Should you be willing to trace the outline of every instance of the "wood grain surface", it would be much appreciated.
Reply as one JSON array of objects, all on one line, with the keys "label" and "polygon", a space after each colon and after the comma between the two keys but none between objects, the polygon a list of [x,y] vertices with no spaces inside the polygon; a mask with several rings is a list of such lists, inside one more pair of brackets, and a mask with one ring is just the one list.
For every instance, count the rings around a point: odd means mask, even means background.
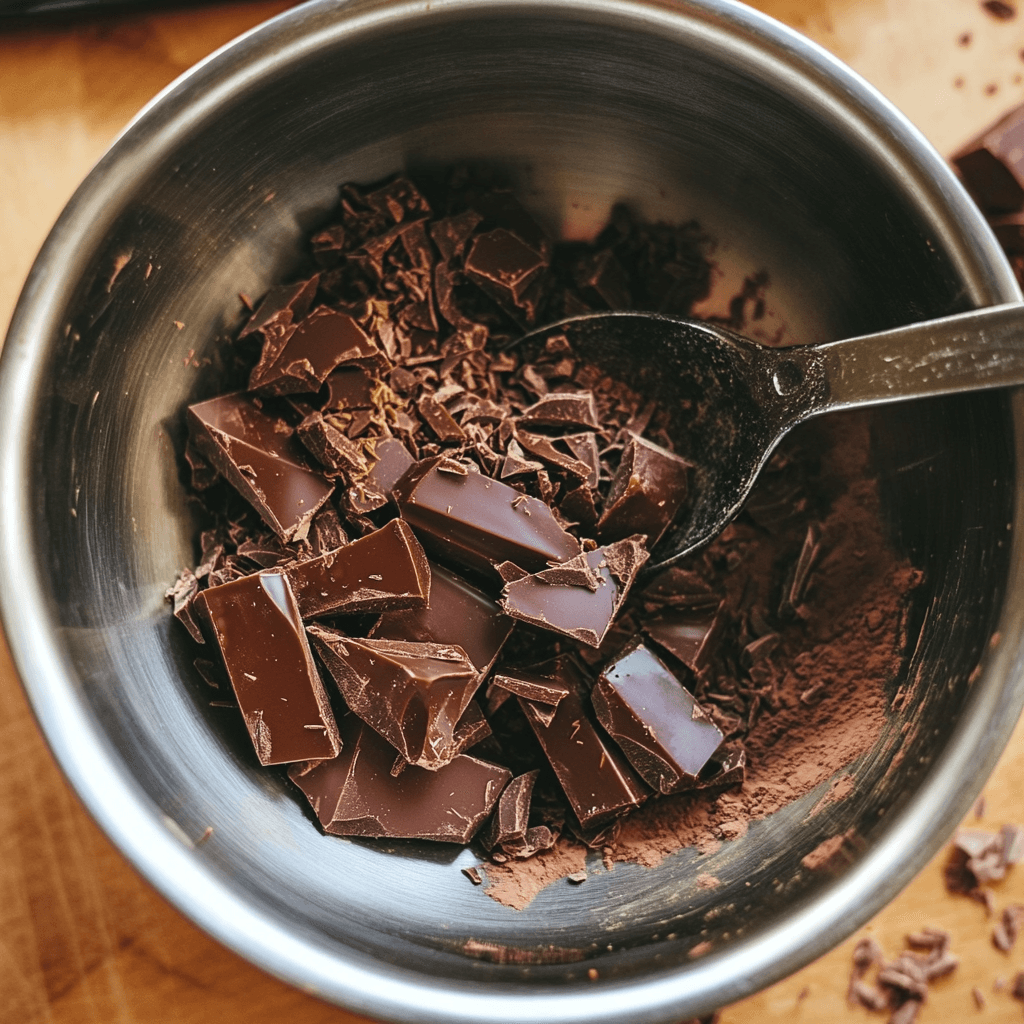
[{"label": "wood grain surface", "polygon": [[[28,709],[7,651],[0,641],[0,1024],[175,1024],[310,1022],[350,1024],[358,1019],[272,979],[214,942],[173,909],[136,874],[85,813],[56,767]],[[0,34],[0,328],[5,327],[35,253],[75,186],[135,112],[176,75],[229,39],[289,5],[263,2],[20,30]],[[995,19],[973,0],[761,0],[755,6],[815,39],[860,72],[905,113],[944,155],[1024,98],[1024,13],[1008,22]],[[949,929],[962,964],[952,976],[936,983],[918,1021],[927,1024],[970,1018],[991,1022],[1022,1020],[1024,1009],[1001,984],[1024,968],[1024,942],[1010,956],[995,951],[990,940],[991,924],[980,904],[945,894],[941,878],[942,854],[865,929],[825,957],[770,989],[722,1011],[721,1024],[797,1021],[818,1024],[866,1020],[867,1012],[846,1006],[845,985],[855,938],[869,931],[894,955],[906,932],[928,925]],[[1024,818],[1020,781],[1024,776],[1024,728],[1019,727],[985,791],[984,828]],[[1023,865],[995,890],[998,905],[1024,901]],[[986,1008],[978,1009],[970,992],[975,985],[985,994]]]}]

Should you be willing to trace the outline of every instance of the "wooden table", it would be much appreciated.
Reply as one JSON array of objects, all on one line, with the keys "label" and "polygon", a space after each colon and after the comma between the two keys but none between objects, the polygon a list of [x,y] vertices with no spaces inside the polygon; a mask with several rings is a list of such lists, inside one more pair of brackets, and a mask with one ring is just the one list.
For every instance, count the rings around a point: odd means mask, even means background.
[{"label": "wooden table", "polygon": [[[358,1019],[271,979],[204,935],[144,883],[94,825],[60,775],[31,716],[7,653],[0,640],[0,1024],[160,1024],[354,1022]],[[0,36],[0,326],[6,325],[33,256],[74,188],[129,118],[166,83],[225,41],[289,5],[261,3],[113,19],[71,27],[21,30]],[[944,154],[1024,98],[1024,17],[999,22],[970,0],[758,0],[756,6],[812,37],[857,69],[916,123]],[[980,904],[946,895],[941,882],[941,855],[866,928],[895,954],[906,932],[927,924],[951,930],[962,965],[953,976],[936,984],[919,1020],[926,1024],[970,1017],[992,1022],[1021,1020],[1024,1008],[993,985],[1024,968],[1024,942],[1015,956],[998,953],[990,944],[990,925]],[[851,949],[858,935],[789,979],[722,1012],[720,1024],[751,1024],[787,1020],[822,1023],[865,1020],[865,1011],[846,1007],[844,994]],[[1024,727],[1019,727],[985,791],[984,828],[1024,817],[1019,797],[1024,766]],[[1024,902],[1023,865],[997,889],[997,903]],[[977,1010],[970,992],[977,985],[987,997],[987,1008]]]}]

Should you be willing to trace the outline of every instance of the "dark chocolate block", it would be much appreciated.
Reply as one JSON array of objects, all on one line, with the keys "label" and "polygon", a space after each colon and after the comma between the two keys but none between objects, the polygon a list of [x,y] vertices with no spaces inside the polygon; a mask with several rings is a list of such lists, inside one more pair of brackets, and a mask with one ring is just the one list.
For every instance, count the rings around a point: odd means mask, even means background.
[{"label": "dark chocolate block", "polygon": [[239,339],[245,338],[255,332],[262,332],[265,338],[273,335],[282,336],[292,324],[306,316],[314,300],[319,281],[319,275],[314,275],[311,279],[293,284],[278,286],[270,289],[252,316],[239,333]]},{"label": "dark chocolate block", "polygon": [[1024,107],[1016,107],[951,158],[968,190],[982,209],[989,215],[1015,212],[1024,207]]},{"label": "dark chocolate block", "polygon": [[220,647],[227,672],[260,763],[266,765],[337,756],[339,748],[339,736],[328,699],[311,655],[294,596],[286,578],[281,572],[270,570],[204,590],[196,599]]},{"label": "dark chocolate block", "polygon": [[709,661],[722,628],[720,605],[706,606],[682,607],[667,611],[658,617],[646,620],[643,624],[643,631],[660,646],[673,655],[694,672],[700,672]]},{"label": "dark chocolate block", "polygon": [[542,275],[548,264],[546,259],[512,233],[502,227],[476,236],[465,259],[464,268],[466,276],[506,309],[522,307],[531,285]]},{"label": "dark chocolate block", "polygon": [[497,807],[490,821],[481,834],[481,843],[487,851],[498,847],[506,854],[526,845],[527,832],[532,794],[539,770],[534,770],[514,778],[506,787],[499,799]]},{"label": "dark chocolate block", "polygon": [[592,691],[593,707],[598,720],[623,751],[633,767],[653,789],[664,794],[691,787],[700,771],[722,743],[723,735],[696,701],[660,659],[641,643],[635,643],[603,670]]},{"label": "dark chocolate block", "polygon": [[303,538],[313,517],[330,495],[333,485],[322,474],[307,467],[302,447],[289,432],[282,432],[280,422],[266,415],[241,393],[231,393],[188,407],[188,421],[191,438],[196,448],[255,509],[269,526],[285,541]]},{"label": "dark chocolate block", "polygon": [[390,775],[396,752],[381,737],[355,715],[349,715],[340,723],[343,742],[341,755],[331,760],[292,766],[288,776],[305,795],[326,832],[338,835],[390,838],[411,838],[468,844],[489,815],[512,774],[506,769],[463,754],[435,772],[409,765],[396,776]]},{"label": "dark chocolate block", "polygon": [[518,425],[525,428],[536,427],[599,429],[600,425],[596,404],[592,391],[581,392],[556,392],[543,396],[536,403],[525,410],[517,420]]}]

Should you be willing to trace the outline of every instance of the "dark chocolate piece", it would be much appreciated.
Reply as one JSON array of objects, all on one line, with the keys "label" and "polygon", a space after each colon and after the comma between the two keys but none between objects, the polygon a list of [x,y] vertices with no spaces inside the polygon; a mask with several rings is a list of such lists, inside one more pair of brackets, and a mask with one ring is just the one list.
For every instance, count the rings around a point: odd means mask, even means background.
[{"label": "dark chocolate piece", "polygon": [[722,742],[723,736],[692,695],[649,649],[638,642],[617,657],[601,674],[592,691],[593,707],[598,720],[623,751],[633,767],[655,791],[666,794],[692,786],[696,777]]},{"label": "dark chocolate piece", "polygon": [[476,236],[465,258],[464,269],[466,276],[506,309],[524,308],[531,287],[545,271],[549,261],[507,229],[498,228]]},{"label": "dark chocolate piece", "polygon": [[351,638],[336,630],[316,624],[309,627],[310,637],[350,709],[383,736],[411,764],[434,770],[450,762],[460,751],[454,732],[480,682],[479,674],[461,647],[380,639]]},{"label": "dark chocolate piece", "polygon": [[369,409],[374,407],[374,392],[379,386],[379,382],[375,380],[363,369],[357,366],[344,366],[329,374],[324,385],[327,390],[327,397],[322,411],[336,411]]},{"label": "dark chocolate piece", "polygon": [[305,794],[325,831],[337,835],[396,838],[411,838],[468,844],[489,815],[512,774],[506,769],[463,754],[435,772],[410,765],[395,778],[390,772],[395,753],[388,743],[355,715],[348,715],[341,723],[343,745],[341,754],[332,760],[292,766],[288,776]]},{"label": "dark chocolate piece", "polygon": [[618,469],[612,481],[603,513],[597,524],[601,539],[612,540],[637,533],[646,535],[648,547],[653,548],[685,502],[688,494],[688,479],[692,466],[688,461],[649,441],[633,435],[625,446]]},{"label": "dark chocolate piece", "polygon": [[648,553],[639,538],[630,537],[607,546],[583,553],[563,564],[506,584],[500,599],[501,607],[508,615],[544,629],[564,634],[595,648],[599,647],[621,606],[639,570],[647,559]]},{"label": "dark chocolate piece", "polygon": [[517,698],[558,779],[581,826],[585,829],[596,827],[640,805],[648,795],[645,786],[619,754],[600,735],[584,707],[586,677],[570,656],[562,655],[532,669],[536,674],[550,677],[567,687],[568,693],[559,703],[552,719],[548,723],[532,701]]},{"label": "dark chocolate piece", "polygon": [[501,688],[519,697],[555,708],[569,692],[568,683],[550,675],[527,669],[508,669],[502,673],[496,673],[491,680],[491,686]]},{"label": "dark chocolate piece", "polygon": [[394,437],[365,438],[361,444],[369,462],[369,468],[365,475],[355,481],[345,494],[345,506],[356,515],[363,515],[383,506],[392,499],[395,485],[415,462],[405,445]]},{"label": "dark chocolate piece", "polygon": [[318,557],[290,565],[285,570],[296,596],[301,615],[305,619],[335,614],[352,614],[424,607],[430,598],[430,567],[423,549],[406,523],[396,519],[366,536]]},{"label": "dark chocolate piece", "polygon": [[409,522],[426,547],[440,558],[479,571],[489,571],[495,563],[510,560],[532,572],[553,562],[563,562],[579,554],[579,543],[556,522],[548,505],[480,473],[475,465],[437,457],[419,462],[397,484],[394,491],[402,516]]},{"label": "dark chocolate piece", "polygon": [[425,607],[384,613],[368,634],[375,638],[461,645],[483,678],[487,675],[514,626],[514,622],[503,613],[495,601],[444,567],[431,563],[430,601]]},{"label": "dark chocolate piece", "polygon": [[296,427],[296,434],[305,446],[321,464],[329,469],[347,475],[365,475],[369,468],[361,446],[351,440],[324,418],[320,412],[313,411]]},{"label": "dark chocolate piece", "polygon": [[1016,107],[951,158],[968,190],[986,213],[992,215],[1017,212],[1024,206],[1024,107]]},{"label": "dark chocolate piece", "polygon": [[221,650],[227,671],[246,725],[261,764],[266,765],[337,756],[339,736],[331,708],[310,651],[294,596],[284,573],[270,570],[205,590],[197,598]]},{"label": "dark chocolate piece", "polygon": [[590,478],[593,472],[592,468],[589,464],[559,450],[555,445],[558,440],[520,430],[515,435],[523,450],[554,466],[580,481],[584,481]]},{"label": "dark chocolate piece", "polygon": [[597,409],[593,394],[590,390],[581,392],[555,392],[541,397],[536,403],[525,410],[517,420],[517,424],[522,427],[574,427],[596,429],[600,428]]},{"label": "dark chocolate piece", "polygon": [[488,852],[496,848],[507,855],[515,856],[514,851],[522,849],[526,844],[531,798],[539,770],[535,770],[513,778],[500,796],[497,807],[487,827],[481,832],[480,842]]},{"label": "dark chocolate piece", "polygon": [[332,484],[324,476],[305,465],[302,447],[288,432],[282,432],[280,422],[266,415],[241,393],[231,393],[188,407],[188,422],[192,440],[201,453],[253,507],[282,540],[302,539],[313,517],[331,494]]},{"label": "dark chocolate piece", "polygon": [[313,302],[319,282],[319,274],[310,279],[294,284],[278,286],[270,289],[250,319],[237,336],[242,339],[257,331],[263,333],[265,337],[275,334],[281,336],[295,322],[306,316]]},{"label": "dark chocolate piece", "polygon": [[417,403],[417,408],[421,416],[440,441],[448,443],[460,443],[466,439],[466,434],[443,405],[431,395],[425,393]]},{"label": "dark chocolate piece", "polygon": [[719,605],[713,607],[707,605],[689,608],[684,606],[665,612],[657,618],[649,619],[643,623],[643,631],[659,645],[677,658],[695,673],[699,673],[709,662],[723,626],[723,621]]}]

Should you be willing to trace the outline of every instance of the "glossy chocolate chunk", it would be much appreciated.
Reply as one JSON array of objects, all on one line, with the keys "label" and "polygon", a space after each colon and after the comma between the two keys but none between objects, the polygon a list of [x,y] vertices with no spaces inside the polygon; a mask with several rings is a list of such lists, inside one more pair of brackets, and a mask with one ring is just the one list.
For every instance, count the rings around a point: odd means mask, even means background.
[{"label": "glossy chocolate chunk", "polygon": [[526,844],[531,798],[539,770],[534,770],[514,778],[506,786],[499,799],[497,807],[487,827],[481,832],[480,841],[486,850],[500,849],[507,854]]},{"label": "glossy chocolate chunk", "polygon": [[665,794],[689,787],[723,740],[722,734],[696,701],[662,661],[641,643],[636,643],[621,654],[602,672],[592,691],[593,707],[598,720],[623,751],[633,767],[654,790]]},{"label": "glossy chocolate chunk", "polygon": [[580,555],[563,564],[507,583],[500,599],[501,606],[507,615],[539,627],[566,635],[595,648],[599,647],[621,606],[638,572],[649,555],[639,538],[631,537]]},{"label": "glossy chocolate chunk", "polygon": [[310,279],[294,284],[278,286],[271,289],[260,303],[253,315],[239,333],[239,339],[244,338],[257,331],[262,332],[266,337],[275,334],[280,336],[293,324],[306,316],[313,302],[319,282],[319,274]]},{"label": "glossy chocolate chunk", "polygon": [[489,571],[495,563],[509,560],[531,571],[539,570],[553,562],[564,562],[579,553],[579,543],[557,523],[548,505],[480,473],[475,466],[438,457],[421,461],[400,480],[393,491],[402,515],[414,529],[426,548],[439,558],[478,571]]},{"label": "glossy chocolate chunk", "polygon": [[339,739],[331,708],[310,652],[297,605],[287,579],[281,572],[270,570],[204,590],[197,598],[222,653],[227,671],[246,725],[261,764],[266,765],[337,756]]},{"label": "glossy chocolate chunk", "polygon": [[384,613],[368,634],[376,638],[427,642],[447,645],[456,644],[463,648],[483,678],[487,675],[514,626],[514,622],[504,614],[494,600],[452,572],[435,563],[431,563],[430,601],[425,607]]},{"label": "glossy chocolate chunk", "polygon": [[598,523],[599,536],[604,540],[611,540],[637,533],[646,535],[648,546],[653,548],[685,502],[688,494],[688,479],[692,466],[686,460],[651,442],[633,435],[624,448],[620,464],[612,481],[604,511]]},{"label": "glossy chocolate chunk", "polygon": [[188,420],[191,439],[202,455],[256,510],[268,525],[285,541],[301,538],[313,517],[330,495],[333,485],[320,473],[308,468],[301,444],[278,421],[266,415],[241,393],[231,393],[188,407]]},{"label": "glossy chocolate chunk", "polygon": [[982,209],[989,215],[1015,212],[1024,207],[1024,107],[1016,107],[975,139],[967,144],[951,158],[968,190]]},{"label": "glossy chocolate chunk", "polygon": [[503,227],[479,234],[475,237],[465,258],[464,269],[466,276],[504,307],[521,307],[531,285],[542,275],[548,264],[546,259],[514,234]]},{"label": "glossy chocolate chunk", "polygon": [[490,685],[533,702],[555,707],[569,694],[569,687],[566,681],[537,670],[515,668],[494,675]]},{"label": "glossy chocolate chunk", "polygon": [[428,603],[430,591],[430,567],[422,547],[406,523],[396,518],[370,534],[316,558],[291,564],[285,571],[295,593],[301,615],[305,619],[335,614],[353,614],[422,607]]},{"label": "glossy chocolate chunk", "polygon": [[640,805],[646,797],[648,790],[622,757],[599,733],[583,704],[587,678],[570,656],[562,655],[533,669],[538,675],[546,675],[567,686],[569,693],[558,704],[555,714],[548,722],[532,701],[517,698],[556,775],[581,826],[589,828],[602,824]]},{"label": "glossy chocolate chunk", "polygon": [[556,392],[545,395],[522,413],[516,423],[521,427],[562,427],[569,428],[574,427],[596,429],[600,427],[597,409],[593,394],[589,391],[581,392]]},{"label": "glossy chocolate chunk", "polygon": [[466,439],[465,433],[443,405],[431,395],[425,393],[417,404],[417,408],[422,418],[440,441],[459,443]]},{"label": "glossy chocolate chunk", "polygon": [[374,392],[380,384],[363,369],[356,366],[345,366],[331,373],[326,379],[324,386],[327,391],[327,397],[322,410],[331,411],[369,409],[374,407]]},{"label": "glossy chocolate chunk", "polygon": [[471,700],[456,726],[453,735],[453,748],[457,756],[481,742],[492,734],[492,729],[479,704],[476,700]]},{"label": "glossy chocolate chunk", "polygon": [[740,742],[734,741],[723,743],[715,752],[701,771],[694,785],[695,789],[723,789],[742,784],[745,778],[746,762],[746,751]]},{"label": "glossy chocolate chunk", "polygon": [[350,511],[360,516],[382,507],[392,500],[395,485],[414,463],[414,459],[402,442],[392,437],[362,439],[362,449],[366,456],[369,468],[363,475],[355,477],[352,485],[345,494],[345,506]]},{"label": "glossy chocolate chunk", "polygon": [[705,606],[689,608],[682,607],[667,611],[658,617],[646,620],[642,626],[646,635],[696,673],[700,672],[709,662],[723,624],[719,606]]},{"label": "glossy chocolate chunk", "polygon": [[324,466],[333,471],[347,476],[356,475],[364,476],[368,471],[368,464],[361,446],[351,440],[324,418],[320,412],[314,411],[304,418],[296,429],[296,434],[308,451]]},{"label": "glossy chocolate chunk", "polygon": [[452,760],[460,752],[454,732],[480,682],[479,674],[461,647],[393,640],[351,638],[336,630],[316,624],[309,627],[310,637],[350,709],[384,737],[411,764],[435,770]]},{"label": "glossy chocolate chunk", "polygon": [[524,451],[561,470],[573,477],[578,481],[585,481],[593,475],[593,469],[591,465],[559,449],[556,444],[560,439],[554,439],[519,429],[514,436]]},{"label": "glossy chocolate chunk", "polygon": [[463,754],[436,772],[409,765],[395,777],[390,774],[396,751],[356,715],[348,715],[341,723],[343,745],[341,755],[331,760],[292,766],[288,775],[305,795],[326,832],[338,835],[389,838],[412,838],[465,844],[470,841],[490,814],[512,774],[506,769]]}]

